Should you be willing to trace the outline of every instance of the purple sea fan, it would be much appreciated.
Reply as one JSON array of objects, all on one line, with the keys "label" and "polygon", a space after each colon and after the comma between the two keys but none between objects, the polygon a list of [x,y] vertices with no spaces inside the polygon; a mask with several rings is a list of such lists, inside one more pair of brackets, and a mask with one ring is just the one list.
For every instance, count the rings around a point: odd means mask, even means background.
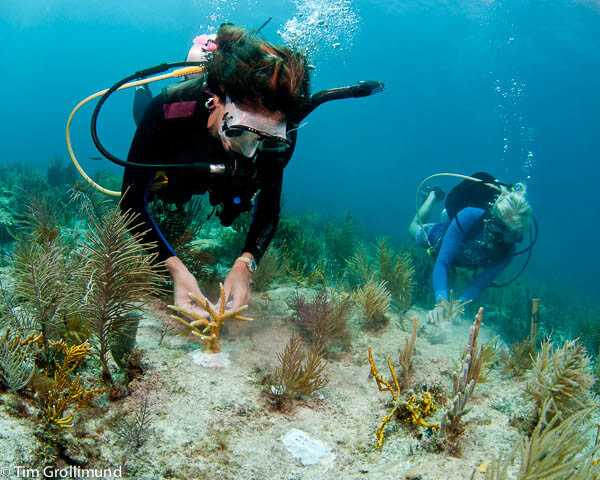
[{"label": "purple sea fan", "polygon": [[323,350],[327,355],[345,349],[350,345],[351,336],[347,326],[347,322],[352,306],[350,298],[344,298],[336,299],[333,293],[328,293],[327,289],[323,288],[310,300],[297,293],[294,303],[295,321],[299,326],[303,336],[313,348]]}]

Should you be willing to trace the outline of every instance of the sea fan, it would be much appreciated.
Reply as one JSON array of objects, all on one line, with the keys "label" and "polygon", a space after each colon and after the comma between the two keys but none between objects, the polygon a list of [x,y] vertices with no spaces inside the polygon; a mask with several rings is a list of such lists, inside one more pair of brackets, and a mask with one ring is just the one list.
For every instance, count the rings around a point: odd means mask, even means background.
[{"label": "sea fan", "polygon": [[387,288],[385,281],[377,282],[371,278],[367,283],[357,289],[353,295],[355,303],[362,309],[365,320],[364,324],[366,328],[376,329],[386,325],[388,321],[387,314],[390,308],[391,295]]},{"label": "sea fan", "polygon": [[367,283],[375,274],[375,268],[368,254],[366,245],[361,242],[356,249],[353,255],[346,260],[347,269],[349,273],[349,277],[353,284],[360,284]]},{"label": "sea fan", "polygon": [[41,335],[37,336],[31,334],[27,337],[22,339],[20,335],[11,335],[10,329],[6,329],[4,333],[0,336],[0,378],[14,393],[23,388],[30,382],[35,371],[34,354],[34,348],[41,340]]},{"label": "sea fan", "polygon": [[283,404],[297,397],[310,395],[322,388],[329,382],[325,369],[326,363],[321,352],[314,349],[305,349],[299,337],[293,333],[283,353],[277,355],[281,365],[275,371],[272,377],[270,392],[271,396],[279,398],[279,403]]},{"label": "sea fan", "polygon": [[33,324],[37,330],[43,334],[45,350],[48,353],[48,341],[59,337],[62,326],[59,321],[67,316],[75,308],[76,296],[76,290],[72,280],[77,277],[80,266],[77,260],[65,250],[58,237],[47,241],[45,245],[24,239],[18,241],[14,247],[14,261],[15,281],[13,287],[14,293],[19,299],[19,313],[15,317],[26,319],[26,323]]},{"label": "sea fan", "polygon": [[567,340],[562,348],[554,350],[552,342],[544,342],[530,373],[526,391],[529,396],[536,401],[540,410],[545,400],[549,398],[553,400],[553,409],[548,412],[552,416],[559,414],[564,416],[593,405],[593,401],[590,394],[590,389],[593,383],[593,377],[589,372],[589,357],[584,346],[578,340]]},{"label": "sea fan", "polygon": [[310,301],[297,293],[294,306],[297,322],[300,326],[303,334],[313,348],[324,351],[326,355],[336,348],[341,350],[348,347],[351,339],[351,335],[347,327],[347,322],[352,306],[351,299],[347,297],[336,299],[333,292],[329,295],[326,288],[322,288]]},{"label": "sea fan", "polygon": [[393,299],[401,310],[405,310],[409,308],[412,302],[412,292],[414,284],[413,278],[415,271],[409,252],[398,255],[387,245],[387,240],[383,239],[378,242],[377,251],[377,259],[379,272],[377,278],[381,281],[385,281]]},{"label": "sea fan", "polygon": [[[593,449],[588,449],[588,436],[584,430],[590,431],[595,426],[586,424],[586,420],[591,413],[591,409],[585,409],[569,416],[560,423],[560,416],[554,416],[549,422],[541,421],[535,428],[530,437],[522,437],[511,451],[504,459],[502,453],[486,472],[486,480],[507,480],[515,478],[522,480],[591,480],[599,478],[600,472],[600,465],[594,461],[594,457],[598,452],[600,445],[596,445]],[[542,414],[540,418],[548,418],[551,412],[556,411],[557,407],[550,399],[546,399],[541,407]],[[509,475],[509,470],[518,457],[519,464],[517,476]]]},{"label": "sea fan", "polygon": [[113,382],[108,365],[108,356],[110,349],[118,343],[120,336],[127,335],[132,323],[130,314],[153,294],[159,292],[163,277],[160,272],[163,268],[153,263],[154,256],[146,254],[146,249],[151,246],[139,242],[140,234],[130,234],[129,230],[133,226],[136,216],[129,214],[122,214],[115,208],[108,211],[100,220],[90,217],[91,227],[88,231],[82,251],[83,257],[87,260],[82,272],[87,286],[84,296],[83,310],[91,329],[93,342],[92,346],[99,359],[102,369],[104,381]]}]

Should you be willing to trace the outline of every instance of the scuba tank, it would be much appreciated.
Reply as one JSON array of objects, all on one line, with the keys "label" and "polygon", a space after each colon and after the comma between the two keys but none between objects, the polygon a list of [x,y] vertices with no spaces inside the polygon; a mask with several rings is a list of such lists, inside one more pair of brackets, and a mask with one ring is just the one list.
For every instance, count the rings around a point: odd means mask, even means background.
[{"label": "scuba tank", "polygon": [[[445,208],[450,222],[455,219],[458,227],[466,235],[468,239],[477,234],[479,231],[491,217],[491,209],[502,190],[501,187],[512,188],[512,185],[505,184],[500,182],[493,176],[486,172],[477,172],[470,177],[481,181],[475,182],[469,179],[465,179],[453,188],[446,197],[445,204]],[[473,225],[469,232],[465,231],[459,221],[458,213],[466,207],[480,208],[486,212],[477,223]]]},{"label": "scuba tank", "polygon": [[494,178],[491,174],[484,172],[477,172],[470,176],[482,181],[480,182],[474,182],[471,180],[465,179],[453,188],[447,195],[445,201],[445,209],[451,222],[461,210],[468,207],[474,207],[489,211],[496,200],[499,194],[498,186],[503,185]]}]

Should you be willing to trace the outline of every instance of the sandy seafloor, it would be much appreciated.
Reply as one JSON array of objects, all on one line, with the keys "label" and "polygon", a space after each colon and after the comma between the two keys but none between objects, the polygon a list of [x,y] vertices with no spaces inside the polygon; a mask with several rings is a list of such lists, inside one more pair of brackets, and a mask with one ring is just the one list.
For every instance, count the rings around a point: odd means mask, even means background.
[{"label": "sandy seafloor", "polygon": [[[484,478],[483,474],[473,472],[481,463],[496,459],[500,450],[510,448],[518,437],[518,431],[508,424],[512,415],[526,412],[532,406],[523,393],[524,380],[505,378],[495,369],[491,374],[491,382],[478,385],[471,401],[472,410],[465,418],[467,429],[461,440],[461,457],[423,451],[412,431],[401,425],[387,433],[382,450],[375,449],[375,431],[388,411],[385,407],[390,393],[378,391],[375,381],[369,375],[368,346],[372,346],[380,374],[389,379],[385,360],[389,354],[395,366],[398,361],[398,353],[410,328],[409,315],[416,314],[424,326],[424,312],[412,310],[402,315],[392,314],[389,327],[377,333],[355,330],[351,350],[328,364],[329,383],[314,399],[296,402],[293,411],[285,414],[270,411],[262,395],[261,378],[267,370],[278,366],[277,353],[283,351],[293,328],[291,302],[297,289],[289,286],[253,295],[249,314],[256,319],[251,323],[231,321],[221,340],[222,349],[230,357],[231,365],[224,369],[205,368],[193,362],[189,353],[202,346],[195,339],[176,335],[181,329],[170,319],[163,303],[156,302],[147,308],[138,333],[138,344],[144,351],[145,375],[133,383],[131,396],[79,415],[79,426],[65,434],[75,436],[70,442],[95,457],[88,467],[103,468],[122,466],[124,477],[139,479],[286,479],[413,479],[430,480]],[[419,330],[413,363],[415,387],[442,380],[450,397],[454,362],[467,341],[471,320],[465,320],[446,331],[428,324]],[[40,447],[30,433],[36,422],[8,416],[5,403],[8,393],[3,395],[0,435],[3,466],[35,465],[33,452]],[[105,424],[114,411],[135,411],[144,399],[149,401],[155,433],[136,453],[125,453],[119,439]],[[283,446],[282,437],[292,429],[299,429],[329,446],[335,457],[312,466],[304,466]],[[484,323],[479,342],[485,342],[495,335]],[[164,322],[170,322],[173,327],[158,345]],[[430,420],[439,423],[444,409],[440,408]],[[301,293],[310,294],[310,290],[301,288]]]}]

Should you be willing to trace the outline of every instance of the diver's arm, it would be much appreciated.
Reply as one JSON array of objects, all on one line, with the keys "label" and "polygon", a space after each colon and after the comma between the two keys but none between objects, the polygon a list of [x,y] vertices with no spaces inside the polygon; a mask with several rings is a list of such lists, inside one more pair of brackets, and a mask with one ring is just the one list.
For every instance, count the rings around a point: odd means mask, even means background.
[{"label": "diver's arm", "polygon": [[255,201],[254,211],[252,217],[252,222],[245,243],[242,253],[251,254],[256,262],[258,263],[266,251],[275,233],[279,221],[281,193],[283,178],[283,167],[275,167],[270,172],[268,182],[264,183]]},{"label": "diver's arm", "polygon": [[510,263],[512,256],[510,255],[490,265],[483,270],[464,291],[460,298],[461,301],[476,300],[482,292],[491,285],[494,280],[506,267]]},{"label": "diver's arm", "polygon": [[263,167],[259,173],[261,180],[261,189],[255,200],[252,221],[243,250],[242,254],[251,255],[257,264],[265,253],[275,233],[279,220],[283,175],[284,169],[290,161],[295,150],[297,138],[297,130],[292,130],[290,137],[292,143],[291,147],[282,152],[266,151],[260,152]]},{"label": "diver's arm", "polygon": [[[163,261],[172,256],[177,255],[161,233],[156,223],[148,211],[148,202],[150,195],[150,189],[154,180],[155,170],[151,168],[131,167],[126,167],[124,172],[122,188],[123,195],[120,204],[121,212],[129,211],[138,215],[133,223],[132,232],[140,234],[143,244],[152,242],[157,246],[152,249],[157,252],[159,261]],[[151,103],[147,109],[134,136],[128,155],[128,161],[139,163],[159,163],[163,157],[162,153],[164,141],[160,133],[160,126],[163,120],[161,95],[159,95]]]},{"label": "diver's arm", "polygon": [[[281,189],[283,174],[283,167],[269,168],[267,180],[262,182],[261,190],[256,199],[251,224],[241,256],[251,257],[258,263],[268,247],[276,229],[279,219]],[[240,261],[234,263],[224,282],[224,290],[226,301],[231,300],[231,308],[236,309],[249,303],[251,296],[250,282],[252,274],[245,263]]]},{"label": "diver's arm", "polygon": [[123,188],[124,194],[120,203],[121,212],[130,212],[137,215],[130,229],[131,233],[139,233],[141,238],[141,243],[150,243],[154,244],[151,250],[153,253],[157,253],[157,261],[163,261],[172,256],[178,255],[173,248],[168,243],[160,231],[155,221],[150,214],[147,203],[150,189],[153,179],[154,169],[136,169],[136,172],[127,171],[131,167],[127,167],[124,175]]},{"label": "diver's arm", "polygon": [[473,226],[476,221],[484,214],[484,210],[472,207],[467,207],[459,212],[457,216],[461,226],[458,225],[456,219],[452,221],[445,234],[442,243],[433,271],[433,287],[435,294],[435,301],[439,303],[440,297],[449,300],[447,282],[449,268],[463,244],[466,234]]},{"label": "diver's arm", "polygon": [[[155,246],[151,251],[157,252],[159,261],[164,261],[167,268],[173,280],[174,304],[192,311],[201,316],[208,316],[207,312],[191,299],[190,292],[201,298],[205,298],[199,288],[197,280],[177,255],[175,251],[166,240],[148,210],[148,202],[150,198],[150,190],[154,181],[155,170],[151,168],[135,167],[126,167],[123,182],[123,191],[127,191],[121,201],[121,211],[129,210],[138,214],[131,231],[141,233],[143,243],[154,242]],[[167,148],[169,140],[164,133],[166,129],[161,128],[164,120],[163,109],[162,93],[154,99],[146,110],[135,134],[128,156],[128,162],[161,164],[169,157]]]}]

